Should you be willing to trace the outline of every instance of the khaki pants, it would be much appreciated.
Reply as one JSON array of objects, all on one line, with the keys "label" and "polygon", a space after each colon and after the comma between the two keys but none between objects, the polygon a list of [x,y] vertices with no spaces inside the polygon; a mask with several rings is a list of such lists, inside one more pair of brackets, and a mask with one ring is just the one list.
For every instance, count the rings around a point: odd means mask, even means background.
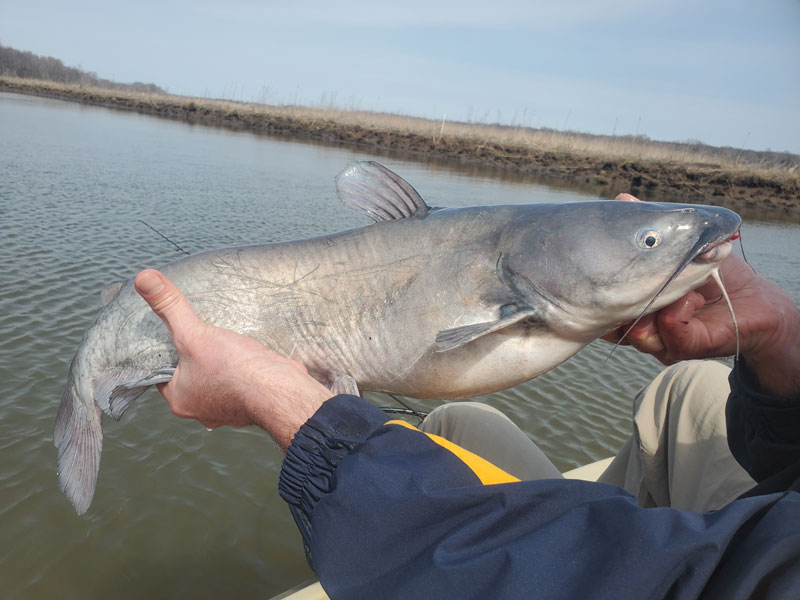
[{"label": "khaki pants", "polygon": [[[730,388],[727,379],[730,368],[716,361],[686,361],[665,369],[635,397],[633,409],[633,433],[599,480],[623,487],[636,497],[641,507],[671,507],[700,512],[721,508],[756,484],[735,460],[728,449],[726,434],[725,405]],[[485,458],[511,474],[525,480],[562,477],[560,473],[535,444],[510,419],[494,408],[476,402],[463,402],[443,405],[432,411],[420,426],[423,431],[439,435]]]}]

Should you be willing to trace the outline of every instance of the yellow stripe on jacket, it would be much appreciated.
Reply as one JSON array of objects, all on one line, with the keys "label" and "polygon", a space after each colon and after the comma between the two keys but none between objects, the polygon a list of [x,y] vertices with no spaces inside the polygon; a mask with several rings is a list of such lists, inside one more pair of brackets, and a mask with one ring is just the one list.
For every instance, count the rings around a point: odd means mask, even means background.
[{"label": "yellow stripe on jacket", "polygon": [[436,443],[450,452],[462,461],[478,477],[482,484],[486,485],[515,482],[520,481],[518,478],[506,472],[480,456],[469,451],[440,436],[423,432],[406,422],[401,420],[390,420],[385,425],[399,425],[418,432],[423,433]]}]

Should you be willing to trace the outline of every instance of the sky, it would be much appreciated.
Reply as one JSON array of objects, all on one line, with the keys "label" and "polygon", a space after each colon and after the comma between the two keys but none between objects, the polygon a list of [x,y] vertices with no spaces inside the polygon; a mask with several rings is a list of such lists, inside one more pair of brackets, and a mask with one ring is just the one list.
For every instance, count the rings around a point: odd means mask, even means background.
[{"label": "sky", "polygon": [[392,0],[278,0],[139,0],[130,3],[111,0],[0,0],[0,44],[49,56],[112,80],[152,82],[176,94],[282,104],[295,104],[391,112],[443,120],[498,123],[603,134],[642,135],[665,141],[697,140],[713,145],[800,153],[800,0],[483,0]]}]

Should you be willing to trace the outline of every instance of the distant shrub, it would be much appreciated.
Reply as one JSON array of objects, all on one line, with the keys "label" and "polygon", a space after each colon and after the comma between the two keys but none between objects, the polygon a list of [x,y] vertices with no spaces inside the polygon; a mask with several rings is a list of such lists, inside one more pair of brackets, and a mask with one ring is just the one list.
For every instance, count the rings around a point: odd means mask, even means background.
[{"label": "distant shrub", "polygon": [[166,94],[165,90],[151,83],[134,82],[129,84],[115,82],[100,78],[93,72],[87,72],[77,68],[65,66],[62,61],[52,57],[43,57],[28,51],[21,51],[8,47],[0,45],[0,74],[24,78],[44,80],[62,83],[73,84],[151,94]]}]

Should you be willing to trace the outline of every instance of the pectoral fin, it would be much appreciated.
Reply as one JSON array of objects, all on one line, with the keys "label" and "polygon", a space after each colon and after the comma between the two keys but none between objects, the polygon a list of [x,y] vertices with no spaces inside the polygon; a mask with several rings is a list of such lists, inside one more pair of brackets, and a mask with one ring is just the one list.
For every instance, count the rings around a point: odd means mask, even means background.
[{"label": "pectoral fin", "polygon": [[522,306],[524,307],[503,307],[499,320],[473,324],[441,331],[436,335],[435,352],[446,352],[460,347],[474,340],[523,321],[535,319],[536,313],[532,307]]},{"label": "pectoral fin", "polygon": [[119,294],[125,283],[125,281],[117,281],[112,283],[105,286],[101,292],[101,298],[103,306],[107,305],[111,302],[118,297]]}]

